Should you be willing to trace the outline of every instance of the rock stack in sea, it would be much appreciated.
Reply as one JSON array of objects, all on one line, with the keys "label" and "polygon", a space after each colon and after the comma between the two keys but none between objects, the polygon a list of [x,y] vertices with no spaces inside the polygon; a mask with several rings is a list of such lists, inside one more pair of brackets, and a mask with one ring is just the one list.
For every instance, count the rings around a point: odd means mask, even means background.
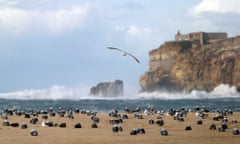
[{"label": "rock stack in sea", "polygon": [[98,96],[109,97],[114,97],[123,95],[123,86],[124,88],[123,81],[121,80],[116,80],[112,82],[103,82],[99,83],[95,86],[90,89],[90,95]]}]

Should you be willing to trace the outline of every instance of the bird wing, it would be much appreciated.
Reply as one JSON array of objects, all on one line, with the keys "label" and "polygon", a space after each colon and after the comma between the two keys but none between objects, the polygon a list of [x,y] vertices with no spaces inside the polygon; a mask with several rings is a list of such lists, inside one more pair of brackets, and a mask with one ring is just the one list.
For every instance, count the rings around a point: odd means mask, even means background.
[{"label": "bird wing", "polygon": [[116,50],[120,51],[124,53],[128,53],[118,48],[114,47],[106,47],[109,49]]},{"label": "bird wing", "polygon": [[107,47],[108,49],[117,50],[122,52],[126,54],[127,55],[131,56],[132,58],[136,60],[136,62],[140,63],[140,62],[135,56],[130,53],[127,52],[115,47]]},{"label": "bird wing", "polygon": [[129,53],[125,53],[130,56],[136,60],[136,62],[140,63],[140,61],[133,55]]}]

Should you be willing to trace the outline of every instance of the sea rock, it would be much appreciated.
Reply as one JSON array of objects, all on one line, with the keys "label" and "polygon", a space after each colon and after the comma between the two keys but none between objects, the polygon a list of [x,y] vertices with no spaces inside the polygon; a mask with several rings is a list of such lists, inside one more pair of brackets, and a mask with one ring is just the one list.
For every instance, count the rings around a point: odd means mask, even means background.
[{"label": "sea rock", "polygon": [[146,92],[159,91],[165,90],[170,92],[183,91],[201,90],[209,92],[221,84],[226,84],[230,86],[235,86],[239,92],[240,88],[240,36],[237,36],[229,38],[227,37],[227,33],[213,33],[199,32],[182,35],[178,32],[175,36],[175,41],[167,41],[158,48],[153,50],[149,52],[149,70],[140,77],[140,81],[141,91]]},{"label": "sea rock", "polygon": [[98,84],[90,89],[90,95],[99,96],[110,97],[114,97],[123,95],[123,86],[124,88],[123,81],[121,80],[116,80],[112,82],[102,82]]}]

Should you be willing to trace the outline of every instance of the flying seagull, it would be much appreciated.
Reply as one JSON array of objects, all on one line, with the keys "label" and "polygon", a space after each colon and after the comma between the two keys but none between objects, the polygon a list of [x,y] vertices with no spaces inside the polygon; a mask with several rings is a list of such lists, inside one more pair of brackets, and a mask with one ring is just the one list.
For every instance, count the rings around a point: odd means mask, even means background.
[{"label": "flying seagull", "polygon": [[118,48],[112,47],[106,47],[109,49],[113,50],[117,50],[123,53],[123,56],[129,55],[130,56],[134,59],[135,59],[137,63],[140,63],[140,61],[133,55],[132,54],[122,50]]}]

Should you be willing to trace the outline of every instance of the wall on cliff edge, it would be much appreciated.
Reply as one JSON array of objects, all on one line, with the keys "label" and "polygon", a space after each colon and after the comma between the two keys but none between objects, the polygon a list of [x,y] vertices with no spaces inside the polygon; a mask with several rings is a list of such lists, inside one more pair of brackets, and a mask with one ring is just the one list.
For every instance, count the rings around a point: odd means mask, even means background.
[{"label": "wall on cliff edge", "polygon": [[177,91],[188,91],[197,90],[212,91],[216,87],[221,84],[228,84],[231,86],[236,86],[240,91],[240,35],[235,37],[229,38],[222,40],[213,41],[210,43],[202,45],[197,41],[178,41],[166,42],[160,46],[160,47],[149,52],[149,67],[148,71],[143,74],[140,78],[141,91],[153,91],[164,90],[172,92]]}]

